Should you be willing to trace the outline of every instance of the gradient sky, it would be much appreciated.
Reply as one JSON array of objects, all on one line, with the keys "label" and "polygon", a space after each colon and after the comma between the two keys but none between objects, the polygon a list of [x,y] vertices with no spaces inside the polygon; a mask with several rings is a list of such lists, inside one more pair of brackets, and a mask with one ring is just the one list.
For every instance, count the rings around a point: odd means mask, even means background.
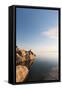
[{"label": "gradient sky", "polygon": [[32,49],[35,51],[36,51],[37,54],[42,55],[39,53],[42,53],[43,58],[44,56],[53,57],[51,56],[57,57],[58,55],[57,56],[58,52],[58,34],[57,36],[58,32],[58,11],[56,10],[52,10],[38,9],[34,9],[20,8],[16,8],[16,44],[19,48],[23,48],[27,50]]}]

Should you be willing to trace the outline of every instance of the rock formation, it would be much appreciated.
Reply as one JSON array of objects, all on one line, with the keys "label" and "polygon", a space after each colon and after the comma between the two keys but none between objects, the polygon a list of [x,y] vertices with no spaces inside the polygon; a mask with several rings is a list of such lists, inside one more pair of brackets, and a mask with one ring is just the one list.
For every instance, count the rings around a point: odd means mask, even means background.
[{"label": "rock formation", "polygon": [[16,82],[24,82],[24,81],[28,74],[29,73],[29,69],[34,62],[35,58],[36,55],[32,52],[32,50],[27,51],[23,49],[20,49],[16,47]]},{"label": "rock formation", "polygon": [[16,66],[16,82],[23,82],[27,76],[29,71],[27,67],[25,66],[20,65]]}]

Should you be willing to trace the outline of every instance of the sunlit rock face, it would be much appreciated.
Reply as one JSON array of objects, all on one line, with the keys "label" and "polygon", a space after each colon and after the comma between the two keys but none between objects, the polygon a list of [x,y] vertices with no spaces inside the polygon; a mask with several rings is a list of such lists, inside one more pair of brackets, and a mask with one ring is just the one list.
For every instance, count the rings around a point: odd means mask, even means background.
[{"label": "sunlit rock face", "polygon": [[24,49],[22,49],[16,48],[16,82],[24,82],[26,78],[29,73],[29,69],[34,62],[36,56],[33,52],[32,50],[27,51]]},{"label": "sunlit rock face", "polygon": [[33,52],[32,50],[27,51],[24,49],[20,49],[16,48],[16,65],[20,65],[31,66],[34,61],[36,56]]},{"label": "sunlit rock face", "polygon": [[27,67],[25,66],[18,65],[17,67],[16,65],[16,82],[23,82],[27,76],[29,71]]}]

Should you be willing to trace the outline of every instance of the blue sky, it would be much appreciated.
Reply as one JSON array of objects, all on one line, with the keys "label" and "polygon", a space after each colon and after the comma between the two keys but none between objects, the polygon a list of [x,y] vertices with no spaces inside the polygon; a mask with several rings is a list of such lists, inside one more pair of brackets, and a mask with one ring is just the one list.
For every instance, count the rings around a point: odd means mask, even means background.
[{"label": "blue sky", "polygon": [[57,10],[53,10],[37,9],[30,9],[24,8],[26,9],[22,8],[16,8],[16,45],[20,48],[25,48],[27,50],[31,49],[35,50],[39,55],[40,51],[42,54],[42,52],[47,53],[47,52],[49,53],[53,52],[57,53],[55,55],[57,54],[58,50],[58,34],[57,36],[58,32],[57,34],[58,26],[58,12]]}]

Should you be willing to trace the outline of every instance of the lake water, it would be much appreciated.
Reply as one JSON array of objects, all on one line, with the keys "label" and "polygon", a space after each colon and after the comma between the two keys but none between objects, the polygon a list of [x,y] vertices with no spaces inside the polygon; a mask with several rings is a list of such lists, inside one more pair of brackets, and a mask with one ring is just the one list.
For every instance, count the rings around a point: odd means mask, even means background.
[{"label": "lake water", "polygon": [[[52,59],[48,60],[50,59],[45,59],[37,58],[31,67],[30,70],[29,74],[28,81],[33,81],[46,80],[51,80],[49,79],[53,80],[56,80],[58,76],[58,61],[56,60],[50,60]],[[51,74],[51,75],[50,76],[50,74]],[[54,74],[54,75],[53,76],[53,74]],[[53,78],[52,79],[52,77],[53,77]]]}]

